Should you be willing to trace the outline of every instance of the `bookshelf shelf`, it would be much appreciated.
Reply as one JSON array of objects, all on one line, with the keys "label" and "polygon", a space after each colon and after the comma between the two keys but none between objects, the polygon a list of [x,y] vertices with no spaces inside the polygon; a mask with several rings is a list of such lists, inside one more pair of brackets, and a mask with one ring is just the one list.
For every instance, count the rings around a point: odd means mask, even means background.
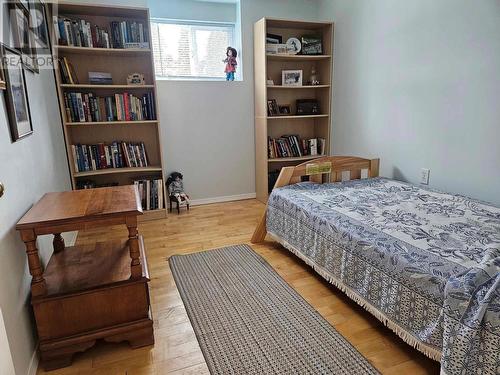
[{"label": "bookshelf shelf", "polygon": [[299,161],[305,161],[315,159],[319,157],[321,157],[321,155],[316,155],[312,156],[292,157],[280,158],[276,158],[268,159],[268,162],[271,163],[292,162]]},{"label": "bookshelf shelf", "polygon": [[88,55],[90,54],[95,55],[151,55],[151,49],[133,48],[126,49],[112,48],[97,48],[85,47],[63,46],[55,46],[59,53],[79,54]]},{"label": "bookshelf shelf", "polygon": [[0,80],[0,90],[4,90],[6,89],[6,85],[4,81],[2,80]]},{"label": "bookshelf shelf", "polygon": [[[49,20],[56,19],[55,28],[51,22],[50,35],[55,57],[68,60],[63,64],[56,64],[55,74],[68,161],[73,189],[89,186],[128,185],[138,180],[148,180],[162,186],[163,202],[168,202],[164,184],[164,170],[159,130],[157,88],[151,48],[95,48],[99,45],[123,46],[127,43],[141,42],[145,44],[152,41],[149,10],[143,7],[135,7],[65,2],[47,2]],[[89,148],[103,143],[108,147],[116,141],[131,144],[143,144],[150,167],[131,167],[133,159],[122,162],[120,154],[119,162],[130,167],[99,169],[90,171],[78,172],[78,161],[82,154],[77,154],[75,163],[72,145],[84,145]],[[110,73],[114,82],[126,84],[128,75],[135,73],[143,74],[148,85],[109,84],[99,85],[89,83],[88,78],[89,72]],[[103,120],[112,112],[115,118],[128,119],[128,121],[101,121],[73,122],[75,110],[82,113],[80,101],[67,101],[68,96],[81,95],[87,106],[83,108],[85,119]],[[88,25],[91,35],[81,31],[71,36],[63,24],[81,20]],[[152,220],[166,217],[167,211],[166,205],[160,209],[145,210],[141,220]],[[95,159],[96,164],[110,165],[109,153],[103,163],[101,148],[97,150],[101,155],[88,152],[83,157]],[[126,22],[123,33],[114,33],[112,26]],[[135,112],[139,118],[154,118],[155,120],[130,121]],[[114,103],[100,102],[104,99],[114,98]],[[132,30],[131,34],[127,34],[128,24]],[[81,47],[76,45],[92,45],[95,47]],[[75,44],[75,36],[81,40]],[[64,39],[73,45],[65,45]],[[109,32],[105,37],[101,31]],[[68,81],[68,71],[72,77]],[[121,114],[117,112],[121,105]],[[125,92],[128,99],[125,103]],[[95,98],[93,103],[89,97]]]},{"label": "bookshelf shelf", "polygon": [[151,124],[149,125],[154,125],[158,124],[158,120],[147,120],[145,121],[116,121],[94,122],[69,122],[65,123],[66,126],[75,127],[100,126],[107,126],[105,125],[111,126],[134,125],[142,125],[140,126]]},{"label": "bookshelf shelf", "polygon": [[268,85],[267,88],[270,89],[274,89],[293,90],[314,89],[330,88],[332,86],[328,85],[316,85],[292,86],[272,85]]},{"label": "bookshelf shelf", "polygon": [[110,168],[98,170],[82,172],[76,172],[74,175],[76,178],[103,175],[113,174],[136,173],[140,173],[159,172],[163,169],[159,166],[157,167],[147,167],[125,168]]},{"label": "bookshelf shelf", "polygon": [[[268,200],[269,192],[282,167],[296,165],[319,157],[307,154],[314,153],[331,155],[331,112],[333,65],[333,40],[334,24],[330,22],[312,22],[267,18],[263,18],[254,24],[255,133],[256,197],[265,204]],[[300,38],[307,35],[315,35],[320,37],[322,42],[322,55],[280,55],[266,53],[266,38],[267,34],[280,35],[284,41],[292,37]],[[282,70],[302,70],[304,84],[309,81],[314,69],[320,83],[320,85],[282,86]],[[301,99],[313,99],[319,102],[320,114],[312,115],[297,115],[297,102]],[[277,112],[276,106],[289,106],[288,115],[269,116],[269,107],[273,113]],[[283,155],[295,155],[295,157],[278,157]],[[268,85],[268,80],[272,80],[276,84]]]},{"label": "bookshelf shelf", "polygon": [[266,54],[268,60],[287,61],[315,61],[331,59],[332,55],[284,55],[270,54]]},{"label": "bookshelf shelf", "polygon": [[119,90],[123,89],[130,90],[137,90],[152,89],[156,86],[152,85],[105,85],[85,84],[61,84],[60,87],[67,89],[90,89],[94,90],[105,89]]},{"label": "bookshelf shelf", "polygon": [[325,118],[329,117],[329,114],[321,114],[319,115],[301,115],[281,116],[268,116],[267,119],[270,120],[284,120],[303,119],[310,119],[321,118]]}]

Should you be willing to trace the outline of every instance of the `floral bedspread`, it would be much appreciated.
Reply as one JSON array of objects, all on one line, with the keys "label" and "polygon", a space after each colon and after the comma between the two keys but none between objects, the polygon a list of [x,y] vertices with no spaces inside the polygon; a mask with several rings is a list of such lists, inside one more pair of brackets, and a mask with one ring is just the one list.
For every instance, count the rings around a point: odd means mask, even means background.
[{"label": "floral bedspread", "polygon": [[412,185],[383,178],[376,178],[324,185],[301,183],[274,190],[269,199],[267,215],[267,231],[286,247],[310,264],[323,276],[380,319],[406,341],[429,356],[441,362],[441,374],[500,374],[500,208],[463,197],[425,189]]}]

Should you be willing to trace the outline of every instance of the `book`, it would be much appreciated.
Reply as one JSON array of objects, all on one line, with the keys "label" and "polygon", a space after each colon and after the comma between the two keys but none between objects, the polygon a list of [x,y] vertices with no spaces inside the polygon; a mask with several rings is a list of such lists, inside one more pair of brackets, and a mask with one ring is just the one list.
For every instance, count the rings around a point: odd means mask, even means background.
[{"label": "book", "polygon": [[163,193],[163,179],[153,177],[149,178],[137,178],[133,180],[133,184],[137,187],[143,210],[152,210],[163,209],[165,206],[165,201]]},{"label": "book", "polygon": [[298,135],[283,135],[282,137],[275,139],[268,137],[268,158],[271,159],[292,157],[313,156],[318,156],[325,155],[326,149],[326,140],[323,138],[300,139]]},{"label": "book", "polygon": [[91,84],[105,85],[109,85],[113,84],[112,76],[111,73],[103,72],[88,72],[88,77],[90,85]]},{"label": "book", "polygon": [[64,92],[64,97],[65,111],[68,122],[98,122],[121,121],[131,121],[156,120],[156,115],[154,111],[154,96],[151,92],[144,94],[141,98],[129,93],[116,94],[112,96],[99,97],[93,93],[69,92]]},{"label": "book", "polygon": [[136,21],[114,21],[110,23],[110,32],[108,29],[92,24],[86,20],[81,18],[58,17],[54,16],[53,23],[55,32],[59,45],[94,48],[141,48],[145,49],[150,48],[147,25],[145,23]]},{"label": "book", "polygon": [[110,168],[122,168],[147,167],[149,166],[145,145],[141,142],[129,142],[115,141],[110,144],[102,143],[94,144],[90,145],[80,144],[71,145],[71,151],[73,158],[73,164],[76,172],[81,172],[105,169]]}]

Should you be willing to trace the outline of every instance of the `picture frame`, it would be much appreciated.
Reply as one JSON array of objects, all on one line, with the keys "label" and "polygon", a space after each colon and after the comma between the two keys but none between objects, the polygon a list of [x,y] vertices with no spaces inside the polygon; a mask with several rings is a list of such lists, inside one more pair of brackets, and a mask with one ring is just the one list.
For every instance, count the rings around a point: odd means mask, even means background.
[{"label": "picture frame", "polygon": [[301,70],[283,70],[282,73],[282,85],[285,86],[302,86],[303,84],[303,71]]},{"label": "picture frame", "polygon": [[10,3],[11,28],[16,49],[20,51],[22,55],[23,64],[25,68],[35,73],[39,73],[39,68],[37,62],[37,57],[34,37],[30,27],[31,25],[31,15],[29,9],[18,0]]},{"label": "picture frame", "polygon": [[280,116],[288,116],[292,115],[291,106],[290,104],[283,104],[278,106]]},{"label": "picture frame", "polygon": [[319,35],[305,35],[301,37],[302,49],[302,54],[305,55],[322,55],[323,53],[323,44],[322,37]]},{"label": "picture frame", "polygon": [[279,35],[268,33],[266,35],[266,43],[271,44],[282,44],[283,42],[283,37]]},{"label": "picture frame", "polygon": [[269,116],[278,116],[279,114],[279,109],[277,103],[278,102],[274,99],[269,99],[267,102],[268,117]]},{"label": "picture frame", "polygon": [[[6,85],[5,80],[3,75],[3,71],[0,67],[0,90],[4,90],[6,89]],[[1,53],[0,51],[0,55],[1,57]]]},{"label": "picture frame", "polygon": [[6,85],[5,96],[6,105],[12,142],[15,142],[33,133],[32,123],[28,97],[23,66],[22,54],[16,50],[0,44],[0,56],[2,76],[4,77]]},{"label": "picture frame", "polygon": [[47,23],[46,9],[44,3],[40,0],[33,0],[30,4],[30,28],[34,36],[36,43],[42,48],[49,48],[48,24]]}]

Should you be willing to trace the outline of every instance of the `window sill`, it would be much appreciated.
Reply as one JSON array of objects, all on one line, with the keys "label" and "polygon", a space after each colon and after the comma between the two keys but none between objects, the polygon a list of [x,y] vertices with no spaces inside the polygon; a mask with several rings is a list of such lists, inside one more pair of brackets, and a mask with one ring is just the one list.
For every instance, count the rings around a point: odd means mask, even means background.
[{"label": "window sill", "polygon": [[[181,81],[186,82],[184,81],[191,82],[229,82],[231,81],[227,81],[223,78],[200,78],[192,77],[194,78],[188,77],[166,77],[156,76],[156,80],[159,81]],[[235,79],[235,80],[231,82],[243,82],[243,80],[241,80]]]}]

